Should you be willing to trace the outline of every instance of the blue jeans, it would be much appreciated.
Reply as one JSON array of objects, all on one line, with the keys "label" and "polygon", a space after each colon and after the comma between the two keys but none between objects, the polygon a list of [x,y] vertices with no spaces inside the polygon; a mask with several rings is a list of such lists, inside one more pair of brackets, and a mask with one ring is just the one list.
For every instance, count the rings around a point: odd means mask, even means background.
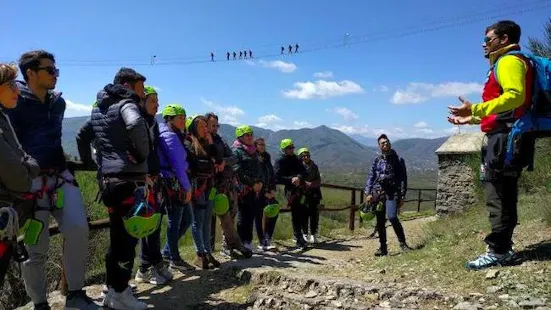
[{"label": "blue jeans", "polygon": [[400,243],[405,243],[406,239],[403,227],[399,220],[398,215],[398,198],[394,196],[393,199],[387,199],[385,203],[382,211],[376,212],[377,226],[381,248],[386,249],[387,238],[386,233],[386,216],[387,216],[395,232]]},{"label": "blue jeans", "polygon": [[193,211],[190,203],[186,204],[178,204],[174,203],[166,207],[168,217],[167,234],[167,240],[163,248],[162,253],[163,257],[168,258],[173,261],[181,260],[179,252],[179,240],[184,235],[191,224],[193,219]]},{"label": "blue jeans", "polygon": [[211,233],[211,223],[213,211],[213,202],[206,199],[207,198],[206,193],[203,193],[200,198],[196,200],[193,209],[193,214],[192,233],[197,253],[211,253],[212,250],[210,241]]}]

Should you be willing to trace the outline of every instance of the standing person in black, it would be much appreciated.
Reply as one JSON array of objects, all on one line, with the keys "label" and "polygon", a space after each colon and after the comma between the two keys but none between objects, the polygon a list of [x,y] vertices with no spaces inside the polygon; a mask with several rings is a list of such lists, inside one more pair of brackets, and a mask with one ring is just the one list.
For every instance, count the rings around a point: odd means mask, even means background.
[{"label": "standing person in black", "polygon": [[306,172],[302,163],[294,152],[295,147],[293,141],[287,138],[282,140],[280,143],[281,156],[276,161],[274,167],[276,182],[285,186],[285,197],[287,198],[287,202],[291,209],[293,231],[296,241],[296,246],[304,249],[307,247],[307,243],[301,231],[305,210],[301,203],[301,199],[304,195],[304,189],[305,185],[304,178]]},{"label": "standing person in black", "polygon": [[144,89],[145,77],[130,68],[121,68],[114,78],[113,84],[108,84],[97,94],[97,105],[93,108],[90,120],[93,132],[93,136],[82,137],[78,140],[80,156],[83,160],[92,160],[90,145],[93,141],[97,149],[97,160],[101,174],[101,198],[108,210],[110,222],[110,242],[106,257],[106,283],[108,291],[104,299],[104,307],[115,309],[146,309],[147,305],[134,296],[128,284],[131,277],[138,239],[130,235],[125,226],[123,218],[127,215],[131,207],[129,203],[140,190],[150,186],[151,182],[148,177],[148,159],[152,146],[152,138],[146,121],[140,111],[139,105],[145,96]]},{"label": "standing person in black", "polygon": [[386,231],[386,217],[387,215],[397,236],[402,250],[409,250],[406,239],[403,227],[398,218],[398,211],[403,205],[407,190],[407,173],[405,163],[391,147],[390,141],[386,135],[383,134],[377,138],[381,154],[375,158],[372,166],[368,174],[367,180],[364,192],[365,196],[365,201],[374,205],[381,203],[380,207],[376,209],[377,229],[379,235],[380,247],[375,254],[377,256],[386,256],[388,253]]},{"label": "standing person in black", "polygon": [[[257,150],[257,155],[262,171],[264,188],[263,189],[265,201],[264,206],[275,202],[276,190],[276,183],[274,169],[271,160],[271,155],[267,152],[264,138],[257,138],[254,143]],[[264,240],[260,247],[263,251],[276,250],[276,247],[272,245],[272,238],[278,218],[278,215],[272,218],[268,218],[264,213],[264,209],[262,207],[256,215],[257,219],[256,220],[257,234],[259,234],[259,240]],[[263,236],[260,236],[259,232],[263,232]]]},{"label": "standing person in black", "polygon": [[310,243],[315,244],[318,242],[319,218],[319,206],[322,198],[321,185],[321,177],[318,166],[316,164],[311,158],[310,151],[306,148],[302,148],[298,150],[298,155],[304,166],[306,171],[306,175],[305,179],[306,183],[305,202],[304,206],[306,210],[302,229],[305,239]]}]

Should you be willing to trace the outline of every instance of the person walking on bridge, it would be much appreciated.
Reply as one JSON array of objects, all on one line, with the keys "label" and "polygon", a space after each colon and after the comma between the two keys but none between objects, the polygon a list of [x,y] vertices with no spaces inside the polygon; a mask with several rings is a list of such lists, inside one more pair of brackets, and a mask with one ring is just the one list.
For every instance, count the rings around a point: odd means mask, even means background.
[{"label": "person walking on bridge", "polygon": [[386,135],[382,134],[377,138],[381,154],[375,158],[368,175],[364,192],[366,202],[378,206],[376,209],[376,220],[377,230],[379,235],[380,247],[375,254],[377,256],[384,256],[388,255],[386,228],[386,217],[387,215],[397,236],[402,250],[408,250],[409,246],[407,245],[404,230],[402,225],[398,218],[399,209],[403,206],[407,190],[407,172],[404,160],[392,149],[390,141]]}]

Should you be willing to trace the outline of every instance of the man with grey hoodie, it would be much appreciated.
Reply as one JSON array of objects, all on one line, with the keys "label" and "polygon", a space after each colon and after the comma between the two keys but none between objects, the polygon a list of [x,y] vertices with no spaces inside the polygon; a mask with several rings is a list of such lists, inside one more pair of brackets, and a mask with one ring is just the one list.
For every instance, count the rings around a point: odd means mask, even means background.
[{"label": "man with grey hoodie", "polygon": [[84,284],[89,232],[82,195],[74,176],[68,171],[64,151],[61,144],[62,126],[66,104],[60,93],[54,91],[59,72],[55,65],[55,58],[51,53],[41,50],[25,52],[19,59],[19,65],[24,81],[17,84],[20,94],[16,108],[6,111],[24,151],[37,160],[41,170],[40,175],[33,179],[31,192],[38,194],[34,214],[36,219],[44,223],[44,227],[36,245],[27,245],[29,259],[23,263],[22,270],[26,291],[37,310],[50,309],[47,300],[46,262],[49,246],[48,224],[50,214],[55,218],[65,239],[63,258],[69,293],[66,299],[65,309],[97,309],[98,307],[82,290]]}]

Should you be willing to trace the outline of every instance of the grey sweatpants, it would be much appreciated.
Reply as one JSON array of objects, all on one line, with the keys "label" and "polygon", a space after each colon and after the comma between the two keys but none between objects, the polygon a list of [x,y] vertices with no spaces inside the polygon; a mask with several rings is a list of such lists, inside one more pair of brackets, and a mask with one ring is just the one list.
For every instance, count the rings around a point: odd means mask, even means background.
[{"label": "grey sweatpants", "polygon": [[[69,291],[82,289],[84,283],[86,260],[88,253],[88,239],[89,231],[84,206],[83,198],[79,188],[70,183],[64,183],[61,188],[64,194],[63,209],[52,211],[37,211],[34,217],[44,223],[44,228],[36,245],[26,246],[30,258],[22,264],[22,273],[25,284],[26,291],[34,304],[42,303],[47,301],[46,263],[49,246],[49,236],[48,225],[50,212],[59,225],[61,233],[65,239],[64,253],[63,258]],[[46,208],[51,205],[50,198],[45,195],[36,202],[39,207]],[[42,176],[33,179],[32,192],[38,191],[42,186]],[[47,185],[49,189],[53,188],[56,177],[47,177]],[[64,179],[71,180],[75,178],[66,170],[60,174]]]}]

